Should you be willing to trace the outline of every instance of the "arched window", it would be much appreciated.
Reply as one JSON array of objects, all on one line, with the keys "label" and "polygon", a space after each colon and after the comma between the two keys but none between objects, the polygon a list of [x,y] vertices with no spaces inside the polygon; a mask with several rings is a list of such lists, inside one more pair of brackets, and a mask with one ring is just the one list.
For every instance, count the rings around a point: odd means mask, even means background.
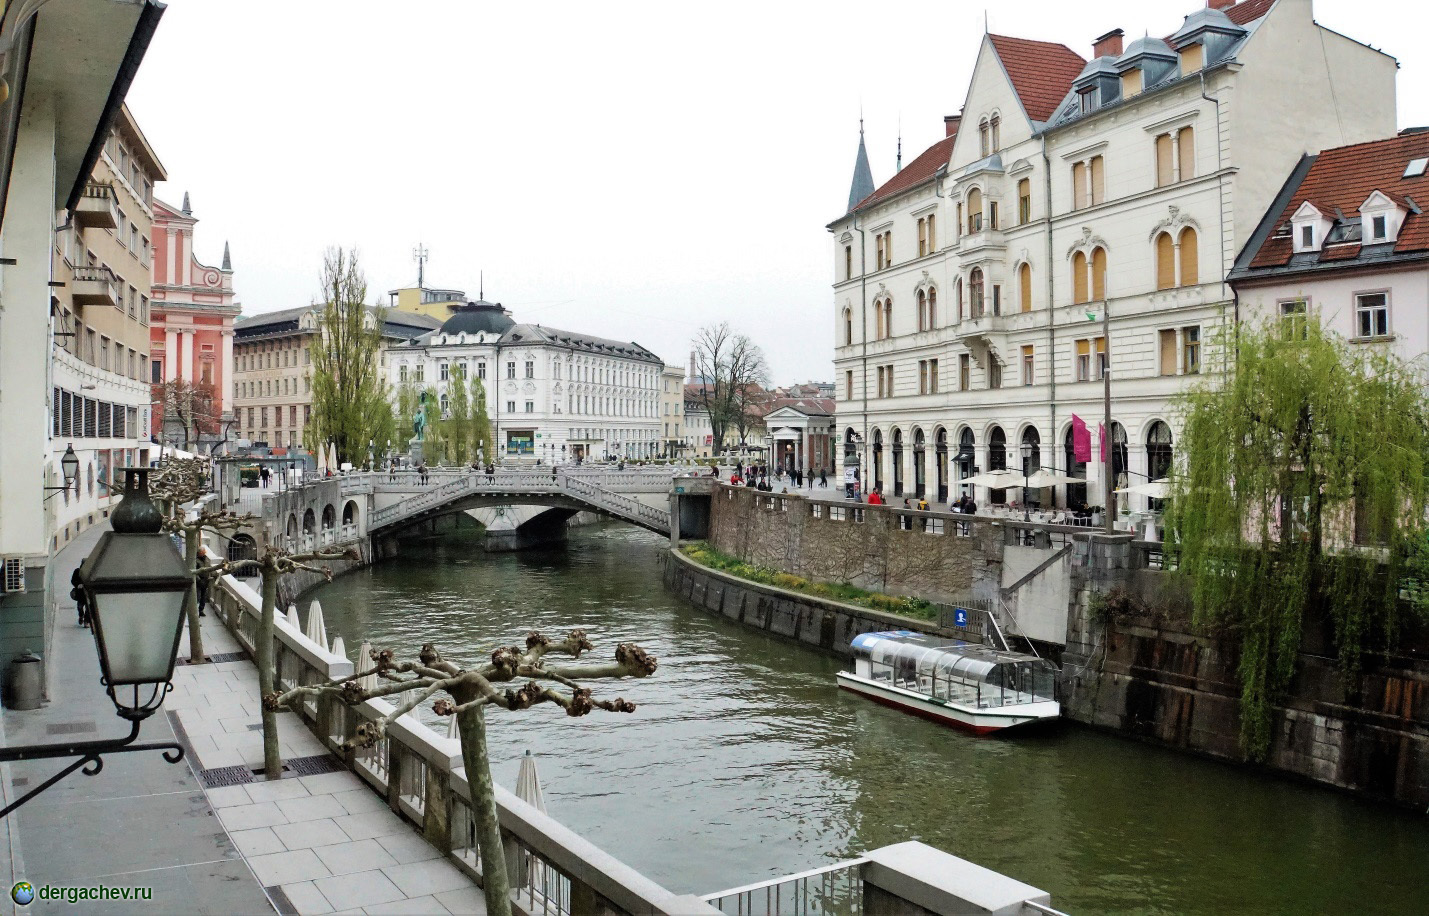
[{"label": "arched window", "polygon": [[990,129],[990,140],[991,152],[997,152],[1000,148],[1000,115],[994,114],[989,121]]},{"label": "arched window", "polygon": [[980,268],[973,268],[969,275],[970,305],[970,313],[973,318],[982,317],[984,310],[984,283],[983,274]]},{"label": "arched window", "polygon": [[343,511],[342,522],[345,527],[356,523],[358,512],[357,506],[355,501],[349,500],[345,505]]},{"label": "arched window", "polygon": [[844,320],[845,342],[847,346],[853,344],[852,333],[852,313],[850,308],[845,308],[843,315]]},{"label": "arched window", "polygon": [[1099,301],[1106,298],[1107,255],[1104,248],[1099,247],[1093,250],[1091,261],[1091,295],[1093,300]]},{"label": "arched window", "polygon": [[935,287],[928,290],[927,328],[931,329],[937,326],[937,293]]},{"label": "arched window", "polygon": [[330,503],[324,507],[321,518],[323,530],[329,530],[334,528],[336,524],[336,510]]},{"label": "arched window", "polygon": [[1173,240],[1169,233],[1163,232],[1157,236],[1155,244],[1156,270],[1156,287],[1159,291],[1176,287],[1175,248]]},{"label": "arched window", "polygon": [[[1019,444],[1018,467],[1026,475],[1034,474],[1040,467],[1040,435],[1035,427],[1028,426],[1024,431]],[[1025,488],[1023,494],[1024,501],[1029,505],[1036,507],[1041,507],[1041,488]]]},{"label": "arched window", "polygon": [[987,118],[983,118],[979,124],[980,152],[980,156],[985,157],[990,154],[990,125]]},{"label": "arched window", "polygon": [[895,428],[891,432],[892,444],[891,458],[893,482],[893,496],[903,496],[903,437],[901,429]]},{"label": "arched window", "polygon": [[913,436],[914,490],[914,496],[920,498],[926,496],[925,436],[922,428],[915,428]]},{"label": "arched window", "polygon": [[941,504],[947,502],[949,496],[948,487],[948,440],[946,428],[939,427],[935,435],[935,452],[937,487],[937,502]]},{"label": "arched window", "polygon": [[925,291],[919,290],[917,293],[917,326],[919,331],[927,330],[927,299]]},{"label": "arched window", "polygon": [[1083,304],[1089,302],[1088,291],[1088,269],[1087,258],[1083,252],[1079,251],[1073,254],[1071,265],[1074,304]]},{"label": "arched window", "polygon": [[1150,480],[1159,480],[1165,478],[1170,472],[1173,454],[1172,449],[1172,435],[1168,425],[1164,422],[1158,420],[1149,428],[1147,439],[1148,476]]},{"label": "arched window", "polygon": [[304,514],[303,521],[303,534],[310,534],[315,531],[316,517],[312,509],[307,509]]},{"label": "arched window", "polygon": [[1020,308],[1022,312],[1028,312],[1032,310],[1032,279],[1030,265],[1023,263],[1018,270],[1020,302]]},{"label": "arched window", "polygon": [[1197,235],[1194,229],[1186,226],[1181,232],[1179,242],[1179,286],[1191,286],[1198,284],[1198,242]]},{"label": "arched window", "polygon": [[875,311],[875,320],[876,324],[875,331],[875,339],[882,339],[886,336],[884,327],[882,303],[876,299],[874,303]]},{"label": "arched window", "polygon": [[884,300],[884,323],[885,337],[892,337],[892,303],[891,298]]},{"label": "arched window", "polygon": [[983,204],[981,191],[975,187],[969,190],[967,197],[968,233],[974,233],[980,231],[983,225]]},{"label": "arched window", "polygon": [[[988,448],[988,471],[1007,470],[1007,463],[1006,436],[1000,426],[995,426],[989,431]],[[996,504],[1006,503],[1006,491],[1002,489],[992,489],[990,493],[990,501]]]},{"label": "arched window", "polygon": [[[1087,462],[1080,462],[1075,459],[1074,436],[1074,430],[1069,425],[1064,440],[1065,469],[1067,467],[1067,476],[1080,478],[1085,480],[1087,475]],[[1087,497],[1087,486],[1084,482],[1080,484],[1067,484],[1066,493],[1066,503],[1069,508],[1077,508],[1086,503]]]},{"label": "arched window", "polygon": [[872,459],[874,480],[873,484],[875,488],[882,486],[882,469],[883,439],[881,430],[875,429],[872,434]]},{"label": "arched window", "polygon": [[955,292],[957,314],[957,318],[960,322],[964,317],[964,289],[962,280],[958,279],[956,283]]}]

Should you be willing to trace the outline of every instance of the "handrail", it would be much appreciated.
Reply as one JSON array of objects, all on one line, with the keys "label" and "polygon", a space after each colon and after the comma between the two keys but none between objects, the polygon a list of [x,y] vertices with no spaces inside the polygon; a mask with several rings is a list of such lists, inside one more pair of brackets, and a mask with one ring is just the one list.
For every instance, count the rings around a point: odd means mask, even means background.
[{"label": "handrail", "polygon": [[715,893],[699,895],[701,899],[708,902],[717,899],[760,890],[803,879],[867,864],[870,860],[866,857],[860,857],[848,860],[843,860],[821,867],[725,890]]}]

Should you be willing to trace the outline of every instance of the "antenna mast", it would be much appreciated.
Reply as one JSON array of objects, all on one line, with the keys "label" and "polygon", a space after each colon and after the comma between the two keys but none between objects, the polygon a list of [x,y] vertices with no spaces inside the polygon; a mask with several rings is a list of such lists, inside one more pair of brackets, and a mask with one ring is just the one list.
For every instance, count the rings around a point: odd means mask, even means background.
[{"label": "antenna mast", "polygon": [[429,251],[420,243],[413,250],[412,257],[417,261],[419,269],[418,280],[418,288],[424,288],[424,266],[425,262],[429,257]]}]

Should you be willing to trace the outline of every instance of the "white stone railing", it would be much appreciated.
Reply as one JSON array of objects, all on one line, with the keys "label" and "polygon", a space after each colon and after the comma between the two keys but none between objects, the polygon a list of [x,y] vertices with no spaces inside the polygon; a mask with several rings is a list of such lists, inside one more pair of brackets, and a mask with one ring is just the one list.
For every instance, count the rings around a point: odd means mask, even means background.
[{"label": "white stone railing", "polygon": [[[460,741],[439,734],[409,714],[394,721],[376,746],[345,756],[341,747],[362,721],[372,721],[391,712],[394,706],[378,698],[351,708],[327,696],[301,704],[294,711],[315,734],[402,816],[416,825],[428,841],[480,884],[480,850],[474,837],[470,788],[462,761]],[[519,911],[559,914],[714,914],[719,912],[693,895],[677,895],[652,881],[497,785],[495,799],[514,901]],[[319,684],[355,673],[353,662],[306,637],[281,614],[274,621],[274,659],[277,689]],[[261,614],[261,597],[253,588],[227,575],[214,588],[214,602],[221,620],[253,657]]]}]

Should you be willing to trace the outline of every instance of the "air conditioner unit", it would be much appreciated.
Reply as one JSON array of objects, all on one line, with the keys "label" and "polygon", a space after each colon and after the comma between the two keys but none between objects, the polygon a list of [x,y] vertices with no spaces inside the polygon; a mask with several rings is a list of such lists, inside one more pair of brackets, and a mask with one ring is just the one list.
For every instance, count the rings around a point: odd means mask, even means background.
[{"label": "air conditioner unit", "polygon": [[13,594],[24,593],[26,589],[25,584],[25,569],[23,557],[5,557],[0,559],[0,563],[3,563],[3,570],[0,570],[0,593]]}]

